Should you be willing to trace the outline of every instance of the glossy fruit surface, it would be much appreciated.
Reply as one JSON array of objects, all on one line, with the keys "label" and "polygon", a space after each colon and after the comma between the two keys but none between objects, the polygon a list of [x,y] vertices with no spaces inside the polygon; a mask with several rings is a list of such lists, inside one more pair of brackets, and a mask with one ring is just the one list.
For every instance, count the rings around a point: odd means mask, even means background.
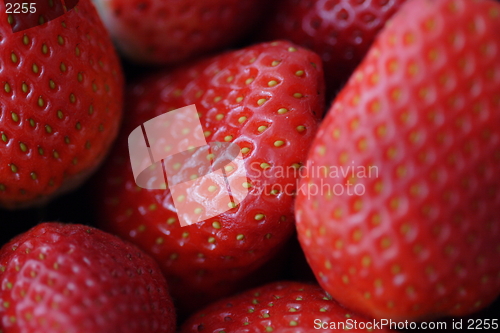
[{"label": "glossy fruit surface", "polygon": [[155,262],[136,247],[113,236],[91,227],[80,225],[68,225],[57,223],[44,223],[13,239],[0,250],[0,330],[5,333],[64,332],[125,333],[136,333],[149,332],[160,333],[175,332],[175,313],[166,282]]},{"label": "glossy fruit surface", "polygon": [[[299,176],[298,169],[303,164],[323,110],[323,81],[320,60],[316,54],[286,42],[260,44],[205,60],[169,74],[164,73],[148,78],[130,87],[127,104],[129,117],[115,150],[96,184],[96,189],[102,227],[133,242],[157,259],[173,288],[172,292],[183,308],[194,308],[223,295],[227,295],[239,289],[238,283],[275,255],[292,234],[294,226],[293,202]],[[131,169],[127,146],[127,137],[131,131],[144,122],[164,113],[191,104],[196,105],[207,142],[234,142],[241,150],[243,161],[224,170],[230,175],[246,168],[246,180],[235,184],[236,188],[248,188],[249,194],[241,204],[217,216],[196,224],[180,227],[170,190],[146,190],[136,186]],[[205,208],[216,206],[222,192],[217,185],[208,186],[201,180],[193,189],[193,195],[207,198]],[[177,142],[168,143],[164,149],[174,149],[174,144],[185,144],[182,134]],[[198,177],[198,173],[189,173],[192,180]],[[202,179],[211,179],[211,173]]]},{"label": "glossy fruit surface", "polygon": [[260,332],[292,332],[296,333],[317,332],[330,332],[338,330],[345,330],[351,332],[364,332],[373,330],[379,332],[389,332],[387,328],[382,329],[372,326],[373,322],[342,307],[336,302],[319,286],[296,282],[286,281],[281,281],[265,285],[219,301],[212,304],[195,314],[182,325],[181,333],[208,332],[237,332],[241,333]]},{"label": "glossy fruit surface", "polygon": [[287,39],[297,44],[308,48],[319,54],[324,62],[326,79],[328,86],[329,95],[333,97],[350,76],[354,70],[365,56],[377,35],[387,22],[406,0],[290,0],[285,0],[278,3],[276,16],[270,20],[264,34],[265,38],[274,39]]},{"label": "glossy fruit surface", "polygon": [[415,0],[402,7],[388,28],[383,31],[365,59],[336,100],[321,127],[311,149],[308,173],[297,198],[296,213],[299,237],[309,262],[321,285],[338,301],[353,310],[377,318],[414,320],[450,315],[463,315],[477,311],[492,302],[500,294],[500,212],[500,126],[500,36],[500,5],[492,1],[437,1]]},{"label": "glossy fruit surface", "polygon": [[126,56],[135,62],[157,64],[169,64],[181,62],[226,47],[255,27],[261,14],[266,8],[265,1],[259,0],[150,0],[95,0],[96,5],[103,20],[120,49]]},{"label": "glossy fruit surface", "polygon": [[44,204],[55,196],[78,186],[93,172],[104,158],[117,133],[121,117],[123,80],[120,64],[107,33],[89,0],[80,0],[77,6],[63,15],[41,25],[14,33],[8,21],[4,2],[0,4],[0,196],[0,207],[16,208]]}]

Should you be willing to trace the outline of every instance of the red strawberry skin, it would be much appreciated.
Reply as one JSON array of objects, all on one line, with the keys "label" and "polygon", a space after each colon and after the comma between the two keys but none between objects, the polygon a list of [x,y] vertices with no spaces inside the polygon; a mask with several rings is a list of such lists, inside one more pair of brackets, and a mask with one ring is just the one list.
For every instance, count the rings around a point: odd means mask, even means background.
[{"label": "red strawberry skin", "polygon": [[[323,112],[324,94],[323,74],[319,56],[286,41],[260,44],[202,61],[169,74],[164,73],[144,80],[131,86],[128,93],[127,110],[129,117],[117,146],[96,183],[99,190],[97,200],[102,228],[133,242],[150,254],[159,262],[172,287],[172,291],[182,308],[198,307],[214,298],[233,293],[237,288],[238,282],[274,256],[292,234],[294,227],[293,201],[298,179],[298,171],[279,175],[277,170],[287,168],[293,170],[304,162]],[[127,135],[142,123],[163,113],[192,104],[196,105],[207,142],[233,142],[241,148],[249,184],[236,185],[250,187],[248,195],[240,205],[220,215],[197,224],[180,227],[169,190],[149,190],[138,188],[133,178],[127,148]],[[270,166],[266,169],[261,169],[265,162]],[[200,187],[200,193],[209,194]]]},{"label": "red strawberry skin", "polygon": [[[262,286],[216,302],[195,314],[184,323],[181,329],[181,333],[213,332],[237,332],[241,333],[260,332],[330,332],[344,329],[338,326],[330,327],[331,323],[342,323],[347,324],[357,322],[358,327],[364,327],[364,325],[370,325],[374,322],[342,307],[335,301],[319,286],[305,283],[286,281],[281,281]],[[349,332],[366,332],[367,328],[357,329],[353,327]],[[386,328],[373,330],[380,332],[391,332]]]},{"label": "red strawberry skin", "polygon": [[328,94],[332,96],[346,81],[364,57],[378,33],[384,26],[386,22],[399,8],[406,0],[289,0],[284,0],[279,3],[277,12],[268,24],[263,35],[268,39],[287,39],[299,45],[309,48],[320,55],[324,63]]},{"label": "red strawberry skin", "polygon": [[[307,175],[303,179],[296,203],[296,214],[299,237],[309,262],[320,284],[339,302],[354,310],[376,318],[413,320],[449,315],[460,316],[477,311],[492,302],[500,294],[500,213],[500,126],[500,37],[500,5],[492,1],[436,1],[414,0],[405,5],[379,37],[368,55],[334,103],[319,131],[310,151]],[[311,192],[315,186],[323,186],[322,195]],[[335,166],[318,172],[319,166]]]},{"label": "red strawberry skin", "polygon": [[132,0],[97,0],[96,4],[103,20],[119,47],[127,57],[139,63],[160,64],[171,64],[197,57],[205,53],[215,51],[231,44],[250,30],[265,9],[266,2],[262,0],[182,0],[144,0],[139,2]]},{"label": "red strawberry skin", "polygon": [[4,333],[61,332],[128,333],[158,332],[175,332],[175,313],[166,282],[156,262],[136,247],[102,231],[87,226],[56,223],[43,223],[14,239],[0,250],[0,330]]},{"label": "red strawberry skin", "polygon": [[14,33],[8,23],[4,2],[0,3],[0,34],[1,38],[0,69],[0,99],[2,106],[0,110],[0,207],[15,208],[42,204],[56,195],[76,187],[100,164],[117,133],[122,111],[123,78],[119,62],[109,37],[89,0],[81,0],[76,7],[63,15],[44,24]]}]

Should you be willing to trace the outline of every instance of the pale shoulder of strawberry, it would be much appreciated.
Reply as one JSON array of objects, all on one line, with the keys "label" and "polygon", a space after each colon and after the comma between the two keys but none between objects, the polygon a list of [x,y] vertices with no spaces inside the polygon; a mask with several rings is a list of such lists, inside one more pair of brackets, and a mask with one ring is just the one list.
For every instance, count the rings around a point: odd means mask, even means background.
[{"label": "pale shoulder of strawberry", "polygon": [[166,333],[175,331],[175,313],[166,282],[156,262],[136,247],[114,236],[88,226],[56,223],[42,223],[4,245],[0,251],[0,328],[3,333],[68,332],[83,332],[106,333],[112,332],[133,333]]},{"label": "pale shoulder of strawberry", "polygon": [[378,329],[374,326],[374,322],[343,307],[335,301],[322,289],[316,285],[287,281],[280,281],[256,288],[218,301],[197,312],[182,325],[181,333],[211,332],[331,332],[339,330],[353,332],[364,332],[368,331],[391,332],[387,328]]},{"label": "pale shoulder of strawberry", "polygon": [[301,243],[319,282],[334,298],[349,308],[373,317],[400,320],[425,320],[442,316],[461,316],[475,312],[485,307],[500,295],[500,210],[500,126],[500,34],[500,4],[490,0],[412,0],[405,4],[381,33],[365,59],[339,95],[323,122],[311,150],[303,188],[320,188],[323,193],[300,192],[296,204],[297,226]]},{"label": "pale shoulder of strawberry", "polygon": [[[89,0],[80,0],[73,9],[43,24],[14,33],[8,21],[4,2],[0,3],[0,36],[2,47],[0,58],[1,105],[0,114],[0,206],[15,208],[43,204],[55,196],[74,188],[83,182],[100,164],[117,134],[122,112],[123,77],[119,61],[110,39],[93,6]],[[17,15],[14,27],[22,19],[22,15]]]},{"label": "pale shoulder of strawberry", "polygon": [[[111,157],[96,182],[97,201],[102,227],[134,242],[157,259],[173,287],[173,294],[184,308],[192,308],[235,291],[239,282],[275,255],[292,234],[294,227],[293,202],[299,176],[298,168],[305,163],[305,158],[323,112],[324,88],[321,60],[312,52],[288,42],[273,42],[260,44],[207,59],[169,73],[161,73],[132,85],[128,94],[128,114],[122,135]],[[156,116],[192,104],[196,105],[207,142],[232,142],[240,147],[243,159],[236,169],[246,168],[247,180],[239,182],[235,186],[248,189],[249,193],[245,200],[235,207],[213,218],[185,227],[180,227],[170,190],[145,190],[137,187],[132,174],[127,147],[127,137],[133,129]],[[219,200],[218,187],[206,188],[198,184],[194,190],[211,200]],[[235,169],[227,169],[228,174]]]}]

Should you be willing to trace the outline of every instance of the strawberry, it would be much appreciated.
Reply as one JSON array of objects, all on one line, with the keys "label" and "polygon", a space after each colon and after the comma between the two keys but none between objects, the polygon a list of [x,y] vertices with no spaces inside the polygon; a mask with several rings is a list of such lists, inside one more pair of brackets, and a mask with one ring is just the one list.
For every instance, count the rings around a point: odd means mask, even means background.
[{"label": "strawberry", "polygon": [[[216,298],[233,293],[238,287],[238,282],[271,258],[294,232],[293,200],[298,178],[297,168],[304,162],[323,111],[324,86],[321,62],[316,54],[287,42],[274,42],[261,44],[207,59],[169,73],[161,73],[132,85],[128,91],[127,110],[128,118],[121,137],[102,173],[96,181],[97,203],[102,227],[136,244],[158,261],[172,288],[173,295],[183,309],[191,309]],[[142,123],[166,112],[192,104],[196,106],[207,142],[232,142],[240,148],[244,159],[239,161],[235,170],[246,167],[247,179],[236,184],[250,190],[243,202],[224,213],[199,223],[180,227],[170,190],[148,190],[139,188],[134,181],[127,148],[127,136]],[[216,187],[205,190],[202,183],[192,190],[217,202]]]},{"label": "strawberry", "polygon": [[361,332],[372,331],[389,332],[388,329],[375,326],[373,321],[356,314],[344,308],[335,301],[319,286],[296,282],[283,281],[273,283],[253,289],[231,297],[217,301],[195,314],[184,323],[181,329],[181,333],[208,332],[306,332],[330,332],[338,330],[349,330],[349,332]]},{"label": "strawberry", "polygon": [[415,320],[448,315],[460,316],[477,311],[493,301],[500,294],[500,210],[500,96],[500,4],[490,0],[412,0],[403,6],[390,24],[380,35],[367,56],[335,101],[315,138],[297,200],[296,214],[299,237],[309,262],[322,287],[341,303],[355,311],[377,318]]},{"label": "strawberry", "polygon": [[258,20],[261,12],[265,11],[266,2],[262,0],[164,0],[95,0],[96,5],[103,20],[120,49],[127,57],[136,62],[148,64],[170,64],[186,60],[208,52],[216,51],[231,44],[250,30]]},{"label": "strawberry", "polygon": [[399,8],[407,0],[282,0],[277,8],[276,14],[270,20],[264,30],[263,36],[268,40],[279,39],[287,39],[302,46],[307,47],[319,54],[324,62],[325,73],[327,85],[328,95],[333,97],[334,93],[343,85],[366,54],[378,33],[384,26],[386,22]]},{"label": "strawberry", "polygon": [[123,80],[120,65],[109,38],[95,10],[89,0],[80,0],[77,6],[62,15],[40,25],[13,33],[12,28],[22,26],[22,13],[13,18],[13,27],[9,25],[4,2],[0,2],[0,38],[2,46],[0,56],[0,102],[0,206],[15,208],[43,204],[56,195],[75,188],[95,170],[104,157],[109,147],[116,136],[121,116]]},{"label": "strawberry", "polygon": [[132,245],[123,241],[116,237],[88,226],[53,223],[43,223],[15,238],[0,250],[0,331],[4,333],[59,332],[125,333],[162,332],[175,332],[175,318],[174,309],[168,291],[166,282],[154,260]]}]

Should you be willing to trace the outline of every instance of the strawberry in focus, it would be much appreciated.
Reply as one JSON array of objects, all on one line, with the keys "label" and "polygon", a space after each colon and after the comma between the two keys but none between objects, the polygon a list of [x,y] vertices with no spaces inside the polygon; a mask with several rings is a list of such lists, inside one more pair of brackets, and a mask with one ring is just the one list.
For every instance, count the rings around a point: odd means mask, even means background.
[{"label": "strawberry in focus", "polygon": [[407,0],[329,0],[325,1],[319,0],[282,0],[277,7],[277,12],[267,25],[263,35],[267,40],[280,39],[287,39],[297,44],[310,49],[319,54],[324,62],[324,67],[328,93],[327,97],[333,97],[337,91],[346,81],[365,56],[379,31],[383,28],[386,22],[399,8]]},{"label": "strawberry in focus", "polygon": [[500,213],[500,126],[500,6],[492,0],[469,1],[461,0],[412,0],[403,6],[377,40],[366,58],[337,98],[320,129],[311,149],[307,171],[297,198],[296,214],[299,237],[308,260],[321,286],[337,300],[354,311],[376,318],[419,320],[444,316],[460,316],[475,312],[491,303],[500,294]]},{"label": "strawberry in focus", "polygon": [[95,0],[96,5],[103,20],[119,48],[127,58],[139,63],[150,64],[169,64],[181,62],[228,46],[243,36],[257,23],[260,16],[260,12],[265,11],[265,1],[261,0],[162,0]]},{"label": "strawberry in focus", "polygon": [[[0,94],[0,207],[16,208],[43,204],[55,196],[77,187],[97,168],[117,134],[121,117],[123,81],[120,64],[107,33],[89,0],[80,0],[77,6],[63,15],[39,26],[13,33],[5,12],[5,4],[0,2],[0,83],[2,88]],[[14,21],[15,26],[21,23]]]},{"label": "strawberry in focus", "polygon": [[355,333],[368,331],[391,332],[387,328],[378,329],[373,326],[373,321],[356,314],[349,310],[342,307],[336,302],[322,289],[318,286],[304,283],[283,281],[269,284],[217,301],[195,314],[184,323],[181,329],[181,333],[209,332],[308,332],[330,332],[338,330],[348,330]]},{"label": "strawberry in focus", "polygon": [[53,223],[43,223],[15,238],[0,250],[0,330],[4,333],[58,332],[129,333],[166,333],[175,331],[175,313],[166,282],[156,262],[133,245],[127,243],[114,236],[88,226]]},{"label": "strawberry in focus", "polygon": [[[101,224],[103,228],[135,243],[158,261],[172,288],[172,292],[180,307],[189,311],[219,297],[230,294],[242,287],[238,283],[272,258],[292,235],[294,228],[293,202],[298,180],[298,169],[303,164],[323,112],[324,86],[321,61],[317,55],[288,42],[274,42],[260,44],[205,60],[169,73],[161,73],[134,84],[129,89],[127,105],[128,118],[116,148],[96,183],[97,201]],[[127,149],[127,135],[138,126],[159,115],[192,104],[196,105],[207,142],[232,142],[240,146],[248,181],[237,185],[249,189],[249,194],[241,204],[216,217],[185,227],[180,227],[170,190],[148,190],[139,188],[134,181]],[[219,200],[215,196],[219,193],[216,186],[206,189],[201,186],[192,190],[212,200]]]}]

